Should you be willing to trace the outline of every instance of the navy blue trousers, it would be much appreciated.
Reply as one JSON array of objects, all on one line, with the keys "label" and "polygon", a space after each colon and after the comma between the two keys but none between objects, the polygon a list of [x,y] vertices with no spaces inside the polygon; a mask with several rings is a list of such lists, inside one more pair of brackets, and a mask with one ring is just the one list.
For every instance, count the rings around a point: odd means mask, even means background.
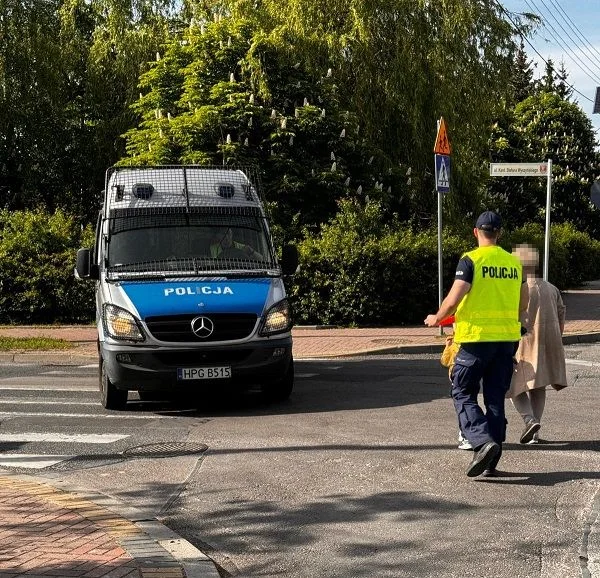
[{"label": "navy blue trousers", "polygon": [[[515,342],[479,342],[461,344],[452,373],[452,396],[461,430],[475,449],[492,440],[501,446],[506,437],[505,396],[510,386],[513,370],[513,357],[515,349]],[[481,383],[485,413],[479,405],[477,398]]]}]

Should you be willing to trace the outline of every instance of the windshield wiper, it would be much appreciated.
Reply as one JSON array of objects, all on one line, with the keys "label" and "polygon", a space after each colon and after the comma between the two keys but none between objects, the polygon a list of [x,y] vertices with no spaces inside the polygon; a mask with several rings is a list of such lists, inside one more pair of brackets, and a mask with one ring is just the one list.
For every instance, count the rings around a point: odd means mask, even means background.
[{"label": "windshield wiper", "polygon": [[110,280],[133,279],[156,280],[164,280],[168,277],[164,273],[139,271],[120,271],[122,272],[107,271],[107,279]]}]

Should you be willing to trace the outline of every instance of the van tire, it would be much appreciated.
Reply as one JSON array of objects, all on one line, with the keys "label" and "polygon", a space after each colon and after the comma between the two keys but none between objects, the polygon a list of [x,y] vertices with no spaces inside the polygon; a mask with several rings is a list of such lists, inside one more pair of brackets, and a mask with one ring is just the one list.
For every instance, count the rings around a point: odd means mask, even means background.
[{"label": "van tire", "polygon": [[127,390],[118,390],[110,380],[107,374],[103,360],[100,356],[99,363],[99,378],[100,400],[103,407],[110,410],[124,410],[127,403],[128,394]]},{"label": "van tire", "polygon": [[282,379],[268,383],[262,386],[262,392],[267,401],[274,402],[284,401],[288,399],[293,391],[294,381],[294,361],[291,359],[286,373]]}]

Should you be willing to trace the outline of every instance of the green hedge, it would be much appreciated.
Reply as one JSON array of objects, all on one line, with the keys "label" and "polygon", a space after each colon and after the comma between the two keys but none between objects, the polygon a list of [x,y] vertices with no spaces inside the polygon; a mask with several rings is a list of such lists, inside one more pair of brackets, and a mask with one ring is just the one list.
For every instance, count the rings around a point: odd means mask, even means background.
[{"label": "green hedge", "polygon": [[[600,241],[590,238],[588,234],[577,230],[574,225],[567,223],[551,224],[549,255],[548,280],[562,290],[580,287],[587,281],[600,279]],[[516,244],[521,243],[529,243],[538,249],[540,257],[540,276],[542,275],[545,249],[544,244],[545,232],[543,227],[538,224],[529,224],[514,231],[506,238],[502,238],[500,244],[508,250]]]},{"label": "green hedge", "polygon": [[[349,201],[341,202],[340,212],[318,237],[307,237],[300,244],[301,266],[291,285],[291,298],[296,324],[331,324],[345,326],[397,326],[407,324],[421,325],[426,314],[438,310],[438,269],[437,230],[415,232],[406,226],[386,225],[381,207],[376,203],[368,203],[364,207]],[[552,225],[551,236],[549,279],[561,289],[577,287],[586,281],[600,278],[600,243],[568,224]],[[453,282],[456,264],[462,253],[476,247],[472,234],[459,235],[443,232],[443,286],[445,295]],[[509,251],[517,243],[526,242],[538,247],[543,257],[544,232],[542,227],[530,225],[501,238],[501,245]]]},{"label": "green hedge", "polygon": [[[389,224],[380,205],[372,201],[363,206],[351,201],[342,201],[338,215],[315,237],[307,234],[299,246],[301,258],[300,270],[289,284],[290,293],[296,324],[332,324],[344,326],[396,326],[406,324],[421,324],[426,314],[438,308],[438,276],[437,233],[435,229],[417,232],[405,225]],[[74,323],[91,322],[94,317],[94,284],[75,280],[73,273],[77,248],[94,244],[91,226],[82,227],[74,217],[60,211],[50,214],[42,211],[26,212],[0,211],[0,324],[24,323]],[[600,279],[600,243],[568,224],[555,224],[551,231],[549,279],[561,289],[577,287],[589,280]],[[444,293],[451,286],[457,261],[462,253],[476,246],[471,233],[453,234],[445,231],[443,237]],[[501,238],[501,245],[509,251],[515,244],[527,242],[537,247],[542,257],[544,253],[544,227],[530,224]]]},{"label": "green hedge", "polygon": [[[300,245],[301,266],[293,281],[291,296],[296,324],[331,324],[349,326],[386,326],[421,323],[427,313],[437,308],[438,288],[437,231],[416,232],[409,228],[386,224],[381,206],[372,202],[363,207],[350,201],[344,201],[336,218],[324,228],[318,238],[306,238]],[[455,236],[444,235],[444,286],[448,288],[452,280],[457,260],[470,246],[468,242]]]},{"label": "green hedge", "polygon": [[76,280],[73,273],[77,249],[82,246],[91,246],[93,242],[93,232],[90,226],[82,228],[75,218],[61,211],[52,214],[42,211],[10,211],[2,210],[0,214],[0,324],[18,323],[23,324],[70,323],[91,322],[94,317],[94,287],[92,283],[86,283]]}]

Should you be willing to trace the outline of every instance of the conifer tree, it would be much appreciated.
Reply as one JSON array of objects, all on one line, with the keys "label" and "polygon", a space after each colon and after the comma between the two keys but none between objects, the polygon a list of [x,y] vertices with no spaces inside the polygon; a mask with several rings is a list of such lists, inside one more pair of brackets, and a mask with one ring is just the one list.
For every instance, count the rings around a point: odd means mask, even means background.
[{"label": "conifer tree", "polygon": [[564,60],[561,60],[561,64],[558,72],[557,77],[555,89],[556,93],[564,100],[571,100],[573,93],[573,89],[568,82],[568,73],[565,67]]},{"label": "conifer tree", "polygon": [[512,100],[515,104],[523,100],[535,92],[535,84],[533,80],[534,71],[533,68],[533,61],[528,58],[523,39],[516,53],[515,58],[511,84],[513,92]]}]

